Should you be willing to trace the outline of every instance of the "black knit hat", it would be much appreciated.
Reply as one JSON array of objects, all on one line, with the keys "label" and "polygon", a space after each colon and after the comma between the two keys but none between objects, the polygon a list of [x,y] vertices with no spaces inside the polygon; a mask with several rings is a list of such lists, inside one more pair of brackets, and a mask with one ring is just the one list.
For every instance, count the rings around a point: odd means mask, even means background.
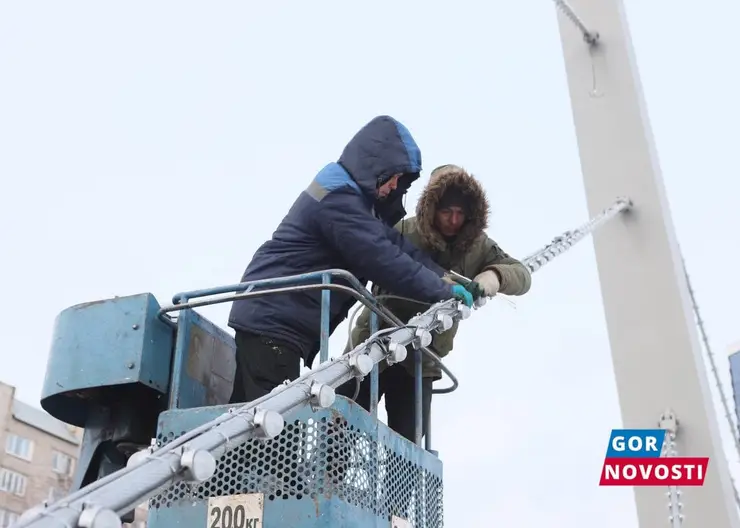
[{"label": "black knit hat", "polygon": [[437,209],[454,206],[462,208],[466,215],[469,215],[470,211],[470,203],[468,199],[460,188],[456,186],[453,186],[446,190],[440,199],[437,205]]}]

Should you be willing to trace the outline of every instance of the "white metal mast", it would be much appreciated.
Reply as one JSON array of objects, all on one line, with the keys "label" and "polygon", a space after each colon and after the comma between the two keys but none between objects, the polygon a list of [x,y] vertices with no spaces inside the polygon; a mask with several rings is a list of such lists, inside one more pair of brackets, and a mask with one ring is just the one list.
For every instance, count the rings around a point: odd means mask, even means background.
[{"label": "white metal mast", "polygon": [[614,196],[629,195],[635,208],[626,216],[594,233],[594,244],[624,427],[649,428],[660,425],[675,430],[674,452],[683,456],[710,456],[705,486],[680,489],[640,487],[634,489],[641,528],[668,526],[691,528],[740,528],[727,462],[722,445],[689,298],[689,294],[648,119],[622,0],[574,0],[569,4],[555,0],[561,11],[558,18],[570,95],[589,211],[595,212],[611,202]]}]

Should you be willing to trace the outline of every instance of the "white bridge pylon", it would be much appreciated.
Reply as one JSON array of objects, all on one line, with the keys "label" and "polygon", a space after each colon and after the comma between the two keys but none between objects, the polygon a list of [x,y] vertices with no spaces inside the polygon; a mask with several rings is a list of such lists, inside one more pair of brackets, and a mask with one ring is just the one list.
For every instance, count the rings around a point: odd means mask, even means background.
[{"label": "white bridge pylon", "polygon": [[655,487],[634,487],[640,528],[667,526],[690,528],[740,528],[727,461],[723,449],[690,301],[689,292],[648,119],[622,0],[574,0],[568,5],[561,0],[554,0],[560,11],[558,20],[589,213],[593,215],[618,196],[628,195],[634,204],[630,212],[594,233],[594,246],[623,423],[628,428],[675,427],[675,452],[682,456],[708,456],[710,460],[704,486],[678,490]]}]

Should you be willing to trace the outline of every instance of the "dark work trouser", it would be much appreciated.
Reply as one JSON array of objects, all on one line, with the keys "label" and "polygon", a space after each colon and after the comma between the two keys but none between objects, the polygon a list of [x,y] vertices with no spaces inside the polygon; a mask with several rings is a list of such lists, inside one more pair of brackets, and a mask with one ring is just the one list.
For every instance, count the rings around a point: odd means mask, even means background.
[{"label": "dark work trouser", "polygon": [[[400,364],[396,364],[385,369],[378,377],[378,400],[385,395],[385,406],[388,419],[388,426],[393,430],[410,441],[414,443],[415,429],[415,378]],[[403,489],[393,486],[393,482],[401,479],[399,475],[391,475],[386,471],[383,498],[392,502],[391,508],[395,514],[405,518],[409,516],[408,510],[411,499],[411,489]],[[422,435],[426,434],[428,423],[425,417],[429,416],[431,406],[433,378],[422,378]],[[371,378],[368,374],[361,384],[356,402],[369,412],[370,408],[370,392]],[[353,379],[338,388],[337,393],[351,399],[356,388],[356,381]],[[341,480],[344,472],[342,467],[339,472]]]},{"label": "dark work trouser", "polygon": [[[414,443],[415,429],[415,378],[400,364],[396,364],[385,369],[378,377],[378,400],[385,395],[385,406],[388,419],[388,426],[393,430],[410,441]],[[428,416],[430,411],[432,395],[433,378],[422,378],[422,410],[423,416]],[[367,375],[362,381],[356,402],[369,412],[370,408],[370,394],[371,376]],[[353,379],[338,388],[337,393],[351,399],[354,394],[357,382]],[[422,435],[426,434],[427,420],[422,419],[423,426]]]},{"label": "dark work trouser", "polygon": [[299,377],[301,354],[295,347],[285,342],[271,338],[241,331],[235,331],[236,351],[236,370],[232,394],[229,403],[243,403],[252,401],[265,395],[286,380],[293,380]]},{"label": "dark work trouser", "polygon": [[[232,395],[229,403],[244,403],[253,401],[265,395],[286,380],[293,380],[299,377],[301,355],[295,347],[282,341],[267,337],[240,331],[235,331],[236,351],[236,370]],[[246,453],[238,463],[244,467],[252,482],[263,481],[260,491],[264,491],[267,495],[273,495],[267,489],[275,489],[275,495],[279,496],[289,489],[301,488],[303,477],[292,479],[287,471],[278,469],[279,460],[275,457],[268,460],[255,460]],[[298,453],[284,453],[285,459],[296,458]],[[256,475],[270,475],[272,483],[264,482],[265,479]]]}]

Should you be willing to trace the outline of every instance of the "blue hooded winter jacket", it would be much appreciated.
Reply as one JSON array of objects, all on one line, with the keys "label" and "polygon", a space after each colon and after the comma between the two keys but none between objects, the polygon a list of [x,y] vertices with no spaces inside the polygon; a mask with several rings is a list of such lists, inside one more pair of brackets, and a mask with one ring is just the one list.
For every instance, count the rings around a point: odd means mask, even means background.
[{"label": "blue hooded winter jacket", "polygon": [[[399,201],[421,169],[421,152],[406,127],[389,116],[378,116],[363,127],[346,146],[339,160],[324,167],[297,199],[270,239],[257,250],[242,277],[241,282],[292,275],[340,267],[351,272],[365,285],[369,279],[387,291],[428,302],[437,302],[451,297],[451,286],[441,279],[445,271],[391,227],[405,215]],[[285,293],[234,301],[229,318],[229,327],[285,341],[297,347],[309,367],[312,363],[320,344],[321,291]],[[355,300],[347,295],[332,290],[331,296],[330,331],[343,321]],[[376,187],[397,173],[403,173],[398,192],[382,201],[376,199]]]}]

